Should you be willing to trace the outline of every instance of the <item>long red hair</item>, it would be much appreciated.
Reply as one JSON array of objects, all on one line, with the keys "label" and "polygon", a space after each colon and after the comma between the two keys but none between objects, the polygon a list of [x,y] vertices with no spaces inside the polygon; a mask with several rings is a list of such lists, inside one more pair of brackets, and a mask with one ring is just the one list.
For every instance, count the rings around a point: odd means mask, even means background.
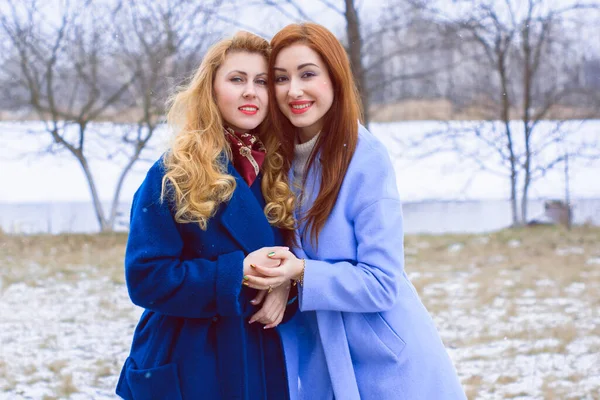
[{"label": "long red hair", "polygon": [[[309,170],[313,164],[316,156],[320,153],[321,171],[321,186],[315,202],[303,217],[306,221],[311,240],[318,246],[318,235],[322,229],[336,202],[344,178],[358,141],[358,125],[362,118],[362,109],[359,95],[353,77],[349,60],[344,48],[337,38],[323,26],[313,23],[289,24],[276,34],[271,41],[271,55],[269,63],[269,94],[271,99],[276,100],[274,66],[279,52],[288,46],[299,43],[308,46],[320,56],[326,66],[333,85],[334,99],[332,106],[325,115],[322,132],[308,161],[305,172]],[[281,111],[276,101],[269,101],[270,113],[276,134],[281,142],[284,159],[284,171],[289,172],[294,155],[294,146],[298,128],[294,127]]]}]

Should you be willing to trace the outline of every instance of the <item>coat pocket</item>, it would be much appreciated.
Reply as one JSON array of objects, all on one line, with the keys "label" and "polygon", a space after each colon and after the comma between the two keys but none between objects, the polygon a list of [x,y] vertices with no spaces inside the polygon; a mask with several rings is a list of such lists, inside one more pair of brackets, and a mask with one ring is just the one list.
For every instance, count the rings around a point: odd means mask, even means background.
[{"label": "coat pocket", "polygon": [[406,344],[402,338],[393,330],[381,315],[380,313],[363,313],[361,314],[369,325],[379,340],[393,355],[396,360]]},{"label": "coat pocket", "polygon": [[182,398],[176,364],[172,363],[157,367],[146,369],[138,369],[133,359],[130,356],[126,361],[117,385],[116,394],[127,400],[161,400],[165,399],[174,400],[182,400]]}]

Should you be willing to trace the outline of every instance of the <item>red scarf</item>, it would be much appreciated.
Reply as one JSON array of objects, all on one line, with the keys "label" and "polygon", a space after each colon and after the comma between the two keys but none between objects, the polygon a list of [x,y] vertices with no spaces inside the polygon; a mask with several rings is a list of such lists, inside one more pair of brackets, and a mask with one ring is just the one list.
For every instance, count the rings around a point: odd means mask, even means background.
[{"label": "red scarf", "polygon": [[258,175],[261,167],[266,155],[266,150],[263,144],[258,137],[252,134],[235,132],[232,128],[225,127],[225,135],[229,141],[231,146],[234,167],[250,187]]}]

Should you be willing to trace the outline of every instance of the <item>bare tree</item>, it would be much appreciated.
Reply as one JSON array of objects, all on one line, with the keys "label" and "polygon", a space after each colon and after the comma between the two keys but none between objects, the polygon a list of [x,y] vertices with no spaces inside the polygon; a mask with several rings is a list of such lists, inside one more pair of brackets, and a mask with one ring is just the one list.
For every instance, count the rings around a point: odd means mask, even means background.
[{"label": "bare tree", "polygon": [[[549,3],[541,0],[527,0],[525,10],[518,8],[518,4],[512,0],[500,2],[480,1],[476,3],[457,1],[466,7],[454,17],[427,2],[419,5],[429,11],[434,20],[453,27],[479,56],[489,70],[494,71],[491,81],[486,82],[487,90],[477,90],[480,106],[489,110],[489,122],[466,129],[451,129],[432,133],[425,138],[431,140],[445,140],[445,150],[460,152],[474,159],[482,169],[490,169],[485,164],[489,159],[489,151],[466,151],[467,143],[477,142],[493,151],[509,171],[513,225],[519,225],[527,222],[529,193],[531,185],[534,181],[543,177],[549,170],[563,162],[566,156],[572,159],[597,157],[598,137],[587,140],[572,140],[577,133],[566,128],[565,116],[555,112],[563,107],[565,100],[574,95],[594,96],[593,92],[575,84],[576,78],[568,74],[568,69],[562,71],[561,79],[548,79],[544,77],[557,58],[564,56],[569,47],[576,47],[574,41],[565,34],[564,24],[568,16],[586,10],[596,10],[598,6],[576,2],[564,8],[552,8]],[[568,152],[547,156],[549,149],[568,142],[573,142]],[[550,130],[542,128],[540,122],[555,119]],[[503,127],[500,131],[497,119]],[[513,119],[520,121],[517,125]]]},{"label": "bare tree", "polygon": [[[68,2],[64,4],[56,21],[48,18],[42,5],[33,0],[18,4],[8,0],[11,13],[3,15],[0,21],[18,56],[11,72],[14,80],[28,92],[28,104],[40,120],[44,121],[46,131],[52,138],[55,145],[52,151],[67,151],[77,160],[86,178],[101,231],[110,230],[113,222],[105,215],[91,168],[87,145],[89,141],[89,123],[98,119],[122,96],[135,79],[135,75],[126,76],[121,80],[109,80],[104,74],[109,59],[107,41],[111,31],[107,13],[94,9],[94,18],[91,18],[92,8],[89,1],[77,8]],[[102,82],[111,82],[106,87]]]},{"label": "bare tree", "polygon": [[[4,94],[9,93],[10,87],[10,82],[8,74],[5,71],[9,56],[9,42],[5,35],[0,35],[0,91]],[[8,109],[12,105],[9,99],[10,97],[5,95],[0,98],[0,117],[2,110]]]},{"label": "bare tree", "polygon": [[[530,186],[535,177],[532,161],[536,151],[533,147],[534,136],[538,134],[537,127],[541,120],[550,119],[553,108],[562,104],[564,99],[574,95],[589,97],[594,97],[596,93],[575,84],[577,78],[573,71],[563,71],[562,80],[548,80],[544,75],[544,63],[549,62],[557,54],[570,55],[569,48],[573,45],[573,41],[565,40],[564,32],[568,31],[565,20],[576,11],[596,11],[600,9],[599,5],[576,3],[566,7],[545,12],[543,2],[539,0],[528,0],[526,15],[516,27],[520,32],[521,39],[518,51],[518,60],[522,82],[522,98],[520,102],[522,127],[525,146],[523,165],[523,172],[524,176],[521,194],[521,216],[526,223],[528,213],[527,204]],[[555,125],[556,135],[546,134],[546,141],[549,135],[553,141],[559,142],[566,140],[566,134],[561,130],[562,124],[559,120]],[[565,155],[560,156],[551,164],[545,167],[546,169],[559,162],[563,162],[569,155],[568,151]],[[571,156],[588,156],[584,148]]]},{"label": "bare tree", "polygon": [[[155,89],[166,93],[166,87],[174,82],[166,82],[163,65],[168,65],[172,73],[179,64],[173,57],[180,51],[194,51],[202,41],[201,36],[191,37],[191,27],[186,32],[186,42],[177,37],[179,25],[211,10],[215,3],[192,9],[191,1],[167,1],[165,6],[150,9],[152,2],[104,5],[87,1],[80,3],[62,2],[58,9],[55,4],[37,2],[33,0],[21,1],[7,0],[7,12],[0,17],[0,26],[10,42],[14,55],[7,69],[10,80],[27,95],[27,106],[45,125],[45,131],[53,140],[49,153],[68,153],[77,160],[85,176],[101,231],[112,231],[115,226],[120,193],[124,180],[152,138],[163,111],[164,96],[155,95]],[[105,212],[92,170],[93,161],[101,158],[110,159],[122,169],[112,197],[110,210]],[[136,121],[136,125],[111,126],[109,130],[97,128],[95,122],[114,119],[120,116],[126,122]],[[188,18],[176,21],[179,17],[168,6],[178,10],[187,5],[186,11],[193,12]],[[204,20],[200,18],[193,25],[196,30]],[[123,118],[124,108],[132,113]],[[48,7],[55,7],[50,13]]]},{"label": "bare tree", "polygon": [[[517,211],[517,161],[514,136],[510,122],[510,111],[512,94],[509,87],[509,59],[513,41],[516,33],[515,29],[507,28],[500,20],[492,6],[485,5],[478,10],[481,14],[476,14],[464,21],[458,21],[459,26],[469,35],[473,38],[474,42],[482,48],[489,64],[490,68],[498,74],[500,95],[500,99],[499,116],[504,126],[504,142],[505,152],[500,153],[510,166],[510,185],[511,193],[510,197],[512,213],[513,225],[519,224],[519,219]],[[475,135],[482,137],[482,131],[478,130]],[[497,141],[493,140],[488,143],[494,145]],[[510,10],[510,3],[506,2]]]}]

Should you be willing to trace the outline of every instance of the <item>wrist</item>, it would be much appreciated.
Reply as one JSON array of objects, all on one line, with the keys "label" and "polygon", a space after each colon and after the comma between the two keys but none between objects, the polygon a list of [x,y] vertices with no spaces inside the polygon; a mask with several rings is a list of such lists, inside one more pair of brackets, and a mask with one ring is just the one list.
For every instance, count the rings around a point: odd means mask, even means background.
[{"label": "wrist", "polygon": [[294,279],[294,285],[299,284],[302,286],[304,282],[304,276],[306,265],[306,260],[304,259],[298,259],[299,266],[298,267],[298,272]]}]

